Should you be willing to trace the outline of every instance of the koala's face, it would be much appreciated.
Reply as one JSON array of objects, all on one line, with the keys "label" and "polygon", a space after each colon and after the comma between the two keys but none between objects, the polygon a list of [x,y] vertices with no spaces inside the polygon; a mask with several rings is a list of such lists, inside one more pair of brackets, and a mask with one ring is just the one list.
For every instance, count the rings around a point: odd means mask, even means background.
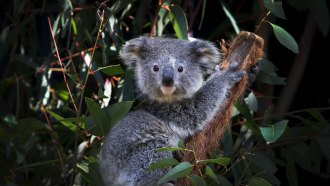
[{"label": "koala's face", "polygon": [[215,47],[208,42],[199,40],[192,42],[174,39],[140,37],[140,38],[131,40],[125,45],[121,51],[121,56],[126,64],[135,69],[135,76],[139,90],[153,100],[161,102],[169,102],[178,101],[187,98],[191,98],[200,88],[203,84],[205,75],[212,73],[217,63],[219,63],[219,53]]}]

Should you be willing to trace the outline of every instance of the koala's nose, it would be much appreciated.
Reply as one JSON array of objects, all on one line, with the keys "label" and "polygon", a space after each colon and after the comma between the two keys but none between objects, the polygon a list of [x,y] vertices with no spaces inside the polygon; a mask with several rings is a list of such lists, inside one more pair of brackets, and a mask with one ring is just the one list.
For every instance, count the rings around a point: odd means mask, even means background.
[{"label": "koala's nose", "polygon": [[162,76],[162,85],[167,86],[173,86],[174,80],[174,69],[171,67],[166,67],[163,69]]}]

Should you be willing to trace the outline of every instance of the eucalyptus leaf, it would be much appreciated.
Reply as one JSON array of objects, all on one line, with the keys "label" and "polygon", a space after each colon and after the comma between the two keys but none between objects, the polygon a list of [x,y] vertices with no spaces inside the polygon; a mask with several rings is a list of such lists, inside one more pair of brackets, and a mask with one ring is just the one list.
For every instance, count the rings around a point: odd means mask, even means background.
[{"label": "eucalyptus leaf", "polygon": [[225,14],[228,18],[234,29],[236,34],[237,34],[241,31],[240,30],[235,19],[228,8],[227,7],[227,6],[223,0],[220,0],[220,1],[222,8],[225,13]]},{"label": "eucalyptus leaf", "polygon": [[261,71],[259,73],[258,72],[257,81],[272,85],[284,85],[286,84],[285,80],[287,79],[285,78],[279,77],[274,73],[268,73]]},{"label": "eucalyptus leaf", "polygon": [[245,98],[245,101],[248,106],[250,110],[256,112],[258,109],[258,102],[256,97],[253,92],[250,92],[247,98]]},{"label": "eucalyptus leaf", "polygon": [[163,159],[151,165],[147,168],[147,171],[150,171],[156,169],[164,168],[179,164],[178,160],[177,160],[173,158],[169,158],[167,159]]},{"label": "eucalyptus leaf", "polygon": [[205,169],[205,175],[209,176],[211,178],[217,183],[219,184],[219,181],[216,175],[210,166],[206,166]]},{"label": "eucalyptus leaf", "polygon": [[170,15],[169,13],[170,20],[172,24],[178,39],[188,40],[188,27],[187,20],[185,14],[183,10],[180,6],[176,5],[172,5],[174,6],[170,6]]},{"label": "eucalyptus leaf", "polygon": [[123,101],[121,102],[115,103],[108,106],[102,109],[102,111],[104,111],[108,117],[109,118],[110,118],[107,122],[107,126],[109,126],[107,130],[106,131],[107,134],[109,127],[113,126],[115,124],[119,121],[124,117],[125,117],[130,110],[133,104],[133,101]]},{"label": "eucalyptus leaf", "polygon": [[295,53],[299,53],[298,45],[294,38],[285,30],[281,27],[272,23],[270,23],[273,29],[275,35],[278,40],[282,45],[286,47],[290,50]]},{"label": "eucalyptus leaf", "polygon": [[110,120],[106,113],[102,111],[100,105],[89,98],[86,97],[85,100],[86,105],[90,114],[90,117],[87,118],[86,123],[86,129],[94,135],[98,136],[102,136],[106,135],[110,128],[110,125],[108,124]]},{"label": "eucalyptus leaf", "polygon": [[62,124],[69,129],[74,132],[75,130],[76,132],[76,125],[71,122],[70,120],[66,120],[66,118],[64,118],[58,114],[50,110],[46,110],[47,112],[48,113],[58,121]]},{"label": "eucalyptus leaf", "polygon": [[221,186],[233,186],[233,185],[227,178],[220,174],[221,175],[216,176],[218,177],[219,183],[221,183]]},{"label": "eucalyptus leaf", "polygon": [[294,159],[294,153],[293,155],[292,151],[285,149],[287,148],[282,148],[280,152],[281,152],[282,157],[286,160],[286,165],[285,163],[286,169],[286,174],[288,179],[289,185],[296,186],[298,186],[298,177],[297,173],[296,166]]},{"label": "eucalyptus leaf", "polygon": [[252,159],[251,160],[252,162],[266,171],[270,173],[275,173],[277,170],[277,168],[275,164],[272,159],[271,159],[263,152],[259,151],[255,153],[253,153],[255,154],[248,157]]},{"label": "eucalyptus leaf", "polygon": [[190,163],[186,162],[183,162],[177,165],[173,168],[160,179],[157,183],[158,184],[162,184],[176,179],[179,178],[189,175],[192,171],[192,165]]},{"label": "eucalyptus leaf", "polygon": [[278,138],[282,137],[281,136],[284,132],[287,126],[288,120],[283,120],[269,127],[259,127],[262,135],[264,139],[265,139],[267,144],[269,144],[275,142]]},{"label": "eucalyptus leaf", "polygon": [[238,111],[246,118],[246,121],[244,125],[251,130],[256,133],[258,133],[258,132],[255,121],[254,120],[247,104],[243,101],[239,101],[235,103],[235,106]]},{"label": "eucalyptus leaf", "polygon": [[308,1],[310,10],[317,24],[321,31],[323,36],[327,36],[329,31],[329,26],[330,22],[329,15],[329,10],[327,4],[325,0],[316,0],[312,1]]},{"label": "eucalyptus leaf", "polygon": [[272,186],[271,184],[262,178],[258,177],[254,177],[250,179],[248,183],[248,186]]},{"label": "eucalyptus leaf", "polygon": [[229,164],[230,160],[230,158],[226,158],[227,157],[223,158],[209,159],[203,160],[199,160],[202,162],[215,163],[223,166],[227,166]]},{"label": "eucalyptus leaf", "polygon": [[120,75],[124,73],[123,69],[119,66],[121,65],[113,65],[111,66],[101,67],[97,69],[97,71],[101,71],[106,74],[110,76],[116,75]]},{"label": "eucalyptus leaf", "polygon": [[190,180],[193,186],[206,186],[206,183],[204,181],[201,177],[194,174],[190,176],[189,175],[189,180]]},{"label": "eucalyptus leaf", "polygon": [[264,6],[275,15],[280,18],[285,19],[286,19],[283,8],[282,7],[282,1],[266,0],[264,0]]},{"label": "eucalyptus leaf", "polygon": [[88,164],[84,163],[77,163],[77,165],[76,166],[82,171],[86,173],[90,173],[89,172]]}]

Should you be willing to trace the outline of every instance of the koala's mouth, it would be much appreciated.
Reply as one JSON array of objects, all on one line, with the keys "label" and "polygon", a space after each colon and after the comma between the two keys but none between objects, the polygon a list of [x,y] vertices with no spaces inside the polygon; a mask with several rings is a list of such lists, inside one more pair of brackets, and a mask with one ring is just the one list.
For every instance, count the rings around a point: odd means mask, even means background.
[{"label": "koala's mouth", "polygon": [[163,84],[160,88],[163,95],[168,96],[172,95],[175,90],[175,87],[173,86],[163,86]]}]

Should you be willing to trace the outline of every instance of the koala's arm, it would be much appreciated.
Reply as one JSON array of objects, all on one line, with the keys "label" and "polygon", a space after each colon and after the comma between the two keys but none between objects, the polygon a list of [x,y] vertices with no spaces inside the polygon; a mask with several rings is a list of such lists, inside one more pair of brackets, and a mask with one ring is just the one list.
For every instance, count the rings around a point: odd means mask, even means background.
[{"label": "koala's arm", "polygon": [[203,129],[208,122],[214,118],[216,114],[224,108],[226,104],[232,87],[238,82],[239,82],[246,73],[246,72],[241,70],[237,70],[239,63],[234,63],[225,70],[220,70],[218,65],[216,67],[216,71],[209,78],[205,83],[203,87],[199,90],[189,104],[191,106],[186,106],[190,109],[184,113],[193,113],[193,117],[189,116],[185,116],[181,117],[186,119],[182,123],[183,127],[189,127],[193,134],[198,131]]}]

